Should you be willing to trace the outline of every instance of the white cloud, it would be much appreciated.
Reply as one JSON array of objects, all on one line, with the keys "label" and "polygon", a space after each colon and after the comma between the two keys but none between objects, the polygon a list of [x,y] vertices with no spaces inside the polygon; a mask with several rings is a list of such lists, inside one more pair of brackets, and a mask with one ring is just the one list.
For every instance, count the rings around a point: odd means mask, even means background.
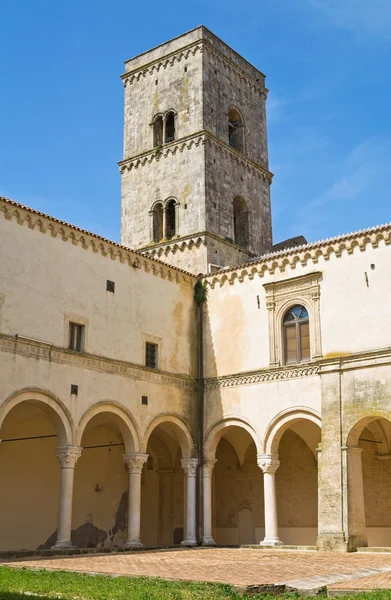
[{"label": "white cloud", "polygon": [[389,38],[391,37],[391,0],[306,0],[309,4],[323,13],[335,26],[353,31],[358,34],[373,35]]}]

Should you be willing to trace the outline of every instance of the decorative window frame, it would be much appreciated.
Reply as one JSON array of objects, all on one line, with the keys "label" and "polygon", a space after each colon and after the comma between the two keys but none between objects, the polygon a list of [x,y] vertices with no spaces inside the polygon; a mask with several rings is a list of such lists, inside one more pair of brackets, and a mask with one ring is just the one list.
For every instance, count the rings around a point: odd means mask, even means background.
[{"label": "decorative window frame", "polygon": [[284,343],[283,318],[286,311],[293,305],[302,305],[307,309],[309,317],[310,343],[310,360],[322,358],[320,311],[320,290],[321,272],[314,272],[305,275],[279,281],[264,284],[267,311],[268,309],[270,365],[274,367],[284,365]]},{"label": "decorative window frame", "polygon": [[64,328],[63,343],[64,347],[68,349],[69,337],[69,324],[73,323],[84,326],[83,348],[81,353],[85,353],[87,351],[88,337],[88,328],[89,320],[88,318],[78,314],[65,312],[64,315]]},{"label": "decorative window frame", "polygon": [[2,318],[3,306],[5,299],[5,293],[0,292],[0,332],[1,330],[2,322]]},{"label": "decorative window frame", "polygon": [[141,334],[142,346],[142,356],[141,365],[145,367],[145,360],[146,344],[147,342],[158,345],[157,362],[157,368],[154,370],[159,371],[164,370],[163,353],[163,342],[162,338],[154,335],[142,332]]}]

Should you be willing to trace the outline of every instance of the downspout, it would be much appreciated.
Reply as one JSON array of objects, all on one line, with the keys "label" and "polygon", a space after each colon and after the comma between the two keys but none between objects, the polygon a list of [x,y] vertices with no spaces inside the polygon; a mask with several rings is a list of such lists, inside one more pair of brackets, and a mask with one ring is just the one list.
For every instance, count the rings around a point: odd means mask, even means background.
[{"label": "downspout", "polygon": [[197,432],[197,446],[199,462],[198,464],[196,482],[196,522],[197,542],[201,543],[201,534],[200,530],[202,505],[201,500],[202,489],[201,484],[201,478],[204,455],[203,449],[204,427],[204,379],[203,356],[203,305],[206,299],[206,285],[202,281],[202,276],[200,276],[194,288],[194,299],[197,305],[197,330],[198,334],[197,347]]}]

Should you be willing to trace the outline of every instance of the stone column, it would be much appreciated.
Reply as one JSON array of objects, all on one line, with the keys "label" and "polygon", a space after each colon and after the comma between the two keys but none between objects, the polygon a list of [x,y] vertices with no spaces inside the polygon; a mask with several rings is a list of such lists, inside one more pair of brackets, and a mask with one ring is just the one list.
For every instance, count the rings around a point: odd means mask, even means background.
[{"label": "stone column", "polygon": [[149,211],[150,223],[150,241],[152,242],[156,241],[154,239],[154,211],[152,210]]},{"label": "stone column", "polygon": [[215,542],[212,535],[212,474],[214,466],[217,461],[215,458],[204,462],[202,471],[203,479],[203,533],[202,546],[214,546]]},{"label": "stone column", "polygon": [[167,220],[167,210],[165,206],[163,206],[162,215],[162,222],[163,234],[163,238],[161,239],[166,240],[167,238],[166,224]]},{"label": "stone column", "polygon": [[196,475],[198,463],[198,458],[189,458],[187,459],[182,459],[181,464],[185,472],[185,486],[186,508],[185,516],[186,526],[186,535],[184,540],[182,541],[182,545],[187,546],[193,546],[197,544],[196,533]]},{"label": "stone column", "polygon": [[276,500],[275,475],[276,471],[280,464],[277,454],[271,454],[269,455],[258,455],[258,465],[262,470],[264,474],[264,501],[265,523],[265,539],[259,544],[267,546],[273,546],[282,545],[282,543],[279,539],[278,534],[277,501]]},{"label": "stone column", "polygon": [[74,477],[74,471],[77,461],[81,455],[82,448],[75,446],[57,447],[56,455],[60,463],[61,467],[60,499],[57,534],[57,540],[52,550],[73,548],[71,540],[72,510]]},{"label": "stone column", "polygon": [[142,547],[142,543],[140,539],[141,509],[141,480],[142,468],[148,457],[148,454],[130,453],[128,454],[123,454],[123,458],[128,469],[129,481],[128,504],[128,534],[125,548],[131,548]]},{"label": "stone column", "polygon": [[344,478],[343,487],[345,514],[345,531],[347,535],[348,550],[354,551],[359,547],[368,546],[365,523],[365,509],[363,479],[362,462],[362,448],[350,446],[342,447],[342,459],[344,470]]}]

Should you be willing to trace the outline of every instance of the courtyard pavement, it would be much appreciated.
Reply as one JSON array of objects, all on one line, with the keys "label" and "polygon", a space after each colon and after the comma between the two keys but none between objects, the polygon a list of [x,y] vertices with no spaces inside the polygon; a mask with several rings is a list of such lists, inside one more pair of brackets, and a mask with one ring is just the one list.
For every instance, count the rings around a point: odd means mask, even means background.
[{"label": "courtyard pavement", "polygon": [[291,588],[311,592],[327,585],[328,592],[333,595],[349,590],[391,589],[391,553],[325,553],[309,551],[274,550],[262,550],[247,548],[209,548],[181,549],[173,549],[136,552],[46,557],[32,557],[28,559],[11,559],[0,561],[8,566],[51,569],[111,575],[160,577],[166,579],[212,582],[222,582],[250,590],[256,588],[279,586],[282,592]]}]

